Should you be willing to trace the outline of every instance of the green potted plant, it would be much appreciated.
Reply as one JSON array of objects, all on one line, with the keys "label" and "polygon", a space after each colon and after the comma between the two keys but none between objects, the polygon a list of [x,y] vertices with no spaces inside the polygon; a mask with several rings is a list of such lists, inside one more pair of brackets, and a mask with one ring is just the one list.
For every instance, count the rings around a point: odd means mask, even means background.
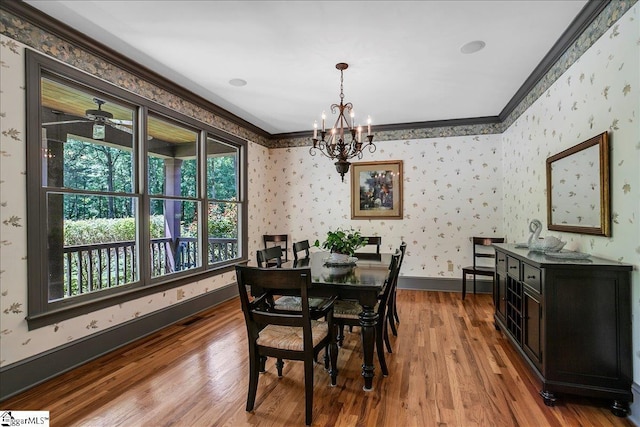
[{"label": "green potted plant", "polygon": [[320,245],[319,239],[315,241],[314,246],[329,250],[331,253],[331,262],[347,262],[349,258],[354,256],[356,250],[365,246],[367,239],[363,237],[359,231],[353,229],[345,230],[339,228],[334,231],[328,231],[325,241]]}]

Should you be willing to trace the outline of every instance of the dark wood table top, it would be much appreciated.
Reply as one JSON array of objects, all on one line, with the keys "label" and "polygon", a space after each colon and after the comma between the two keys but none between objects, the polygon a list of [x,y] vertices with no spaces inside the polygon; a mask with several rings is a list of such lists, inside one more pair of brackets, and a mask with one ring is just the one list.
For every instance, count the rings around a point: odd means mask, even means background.
[{"label": "dark wood table top", "polygon": [[383,286],[388,274],[388,270],[391,260],[392,254],[388,253],[376,254],[359,254],[355,265],[330,265],[326,263],[329,252],[315,252],[310,254],[309,258],[300,259],[296,262],[289,262],[281,264],[283,268],[310,268],[314,285],[327,285],[348,288],[352,290],[375,290],[379,291]]}]

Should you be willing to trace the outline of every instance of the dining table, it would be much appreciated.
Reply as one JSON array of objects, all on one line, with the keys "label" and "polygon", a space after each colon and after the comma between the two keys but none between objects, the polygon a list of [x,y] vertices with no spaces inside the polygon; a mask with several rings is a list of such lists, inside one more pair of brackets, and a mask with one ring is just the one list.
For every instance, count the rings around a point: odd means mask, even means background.
[{"label": "dining table", "polygon": [[356,259],[351,258],[349,264],[330,264],[328,252],[311,252],[309,257],[282,263],[282,268],[311,268],[312,285],[309,291],[309,296],[328,297],[336,296],[340,299],[357,301],[364,309],[359,316],[363,355],[362,376],[364,380],[363,390],[368,391],[373,390],[373,381],[375,368],[373,363],[376,327],[377,322],[382,321],[374,309],[378,301],[378,296],[383,289],[392,257],[392,253],[370,253],[356,254]]}]

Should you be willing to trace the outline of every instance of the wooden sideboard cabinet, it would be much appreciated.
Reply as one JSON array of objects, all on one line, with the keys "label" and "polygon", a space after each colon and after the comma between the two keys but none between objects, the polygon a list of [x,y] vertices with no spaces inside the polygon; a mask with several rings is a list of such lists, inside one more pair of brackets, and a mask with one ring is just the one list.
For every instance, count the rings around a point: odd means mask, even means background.
[{"label": "wooden sideboard cabinet", "polygon": [[583,260],[570,260],[556,259],[509,244],[494,244],[496,255],[496,273],[494,285],[495,319],[496,328],[504,333],[537,375],[542,383],[541,395],[546,405],[552,406],[556,400],[556,394],[566,393],[613,400],[611,411],[618,416],[626,416],[633,397],[632,391],[631,265],[594,257]]}]

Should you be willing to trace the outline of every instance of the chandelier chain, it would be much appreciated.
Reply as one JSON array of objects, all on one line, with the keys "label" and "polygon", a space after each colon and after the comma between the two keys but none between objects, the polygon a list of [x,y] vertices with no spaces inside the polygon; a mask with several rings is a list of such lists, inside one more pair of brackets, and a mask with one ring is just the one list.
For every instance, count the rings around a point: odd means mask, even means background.
[{"label": "chandelier chain", "polygon": [[340,96],[341,104],[344,99],[343,86],[343,70],[340,70],[341,75],[340,82]]}]

